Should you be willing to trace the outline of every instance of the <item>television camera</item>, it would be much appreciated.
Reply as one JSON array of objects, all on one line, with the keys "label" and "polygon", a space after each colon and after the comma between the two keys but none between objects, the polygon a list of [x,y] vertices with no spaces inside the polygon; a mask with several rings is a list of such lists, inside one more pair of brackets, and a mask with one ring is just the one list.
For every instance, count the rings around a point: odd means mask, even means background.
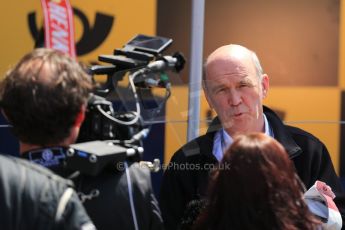
[{"label": "television camera", "polygon": [[[162,102],[156,109],[156,113],[151,114],[151,116],[158,114],[161,108],[169,97],[171,84],[165,72],[170,71],[178,72],[182,70],[185,64],[185,60],[182,54],[178,52],[171,56],[163,56],[162,52],[172,43],[172,39],[155,36],[149,36],[140,34],[131,39],[122,49],[115,49],[113,55],[99,55],[98,60],[112,65],[93,65],[88,70],[91,76],[100,75],[106,75],[106,79],[105,83],[97,87],[91,95],[88,102],[85,120],[81,127],[79,136],[76,144],[70,146],[67,152],[67,165],[71,168],[78,168],[79,171],[86,174],[96,175],[105,168],[114,164],[114,163],[128,159],[139,161],[143,153],[142,140],[149,132],[150,128],[145,126],[142,121],[141,110],[137,89],[143,88],[148,89],[156,87],[163,88],[166,92]],[[106,97],[116,90],[118,86],[118,82],[123,79],[128,74],[128,82],[129,90],[134,97],[135,110],[128,110],[125,105],[116,105]],[[154,163],[148,162],[147,164],[154,172],[159,165],[159,161],[155,160]]]}]

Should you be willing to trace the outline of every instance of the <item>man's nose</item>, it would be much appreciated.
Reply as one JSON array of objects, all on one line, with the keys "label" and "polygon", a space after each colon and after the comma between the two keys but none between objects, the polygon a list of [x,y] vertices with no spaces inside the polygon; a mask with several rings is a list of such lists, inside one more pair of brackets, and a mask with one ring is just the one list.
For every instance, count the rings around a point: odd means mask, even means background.
[{"label": "man's nose", "polygon": [[229,97],[229,104],[233,106],[236,106],[240,104],[241,102],[241,97],[240,93],[235,90],[230,90]]}]

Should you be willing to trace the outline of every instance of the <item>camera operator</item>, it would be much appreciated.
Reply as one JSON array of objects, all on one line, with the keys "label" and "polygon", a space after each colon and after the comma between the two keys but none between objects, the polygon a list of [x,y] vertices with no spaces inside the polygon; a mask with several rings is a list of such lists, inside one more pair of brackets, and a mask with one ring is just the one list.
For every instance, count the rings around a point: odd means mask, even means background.
[{"label": "camera operator", "polygon": [[4,114],[13,127],[13,131],[20,141],[20,152],[22,157],[47,167],[62,176],[73,179],[79,196],[92,220],[98,229],[161,229],[162,221],[157,203],[152,191],[149,169],[140,168],[138,163],[130,162],[123,162],[125,167],[123,170],[104,170],[97,176],[77,175],[77,171],[66,168],[65,160],[67,147],[75,142],[85,115],[88,96],[92,89],[92,82],[90,78],[75,60],[59,52],[42,48],[37,49],[23,57],[15,67],[8,72],[1,86],[1,100]]},{"label": "camera operator", "polygon": [[72,230],[91,230],[95,229],[81,203],[72,187],[72,182],[55,175],[48,170],[23,160],[9,156],[0,155],[0,229],[12,230],[26,229],[47,230],[51,229]]}]

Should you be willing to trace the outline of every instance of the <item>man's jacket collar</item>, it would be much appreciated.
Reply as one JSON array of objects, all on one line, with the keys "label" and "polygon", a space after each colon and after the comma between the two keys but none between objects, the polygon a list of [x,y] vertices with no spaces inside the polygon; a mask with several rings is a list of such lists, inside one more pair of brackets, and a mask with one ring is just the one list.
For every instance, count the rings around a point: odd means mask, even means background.
[{"label": "man's jacket collar", "polygon": [[264,112],[272,129],[274,134],[274,138],[280,142],[285,148],[290,158],[293,158],[298,155],[302,152],[302,150],[296,143],[289,132],[288,132],[287,128],[283,123],[282,121],[272,110],[265,106],[263,106]]},{"label": "man's jacket collar", "polygon": [[[286,150],[289,155],[290,159],[291,159],[298,155],[302,152],[302,150],[296,143],[293,139],[290,133],[288,132],[286,127],[278,116],[272,110],[265,106],[263,106],[263,110],[272,129],[274,134],[274,138],[282,144]],[[223,127],[221,125],[218,117],[215,117],[208,128],[206,136],[208,136],[213,138],[216,131]]]}]

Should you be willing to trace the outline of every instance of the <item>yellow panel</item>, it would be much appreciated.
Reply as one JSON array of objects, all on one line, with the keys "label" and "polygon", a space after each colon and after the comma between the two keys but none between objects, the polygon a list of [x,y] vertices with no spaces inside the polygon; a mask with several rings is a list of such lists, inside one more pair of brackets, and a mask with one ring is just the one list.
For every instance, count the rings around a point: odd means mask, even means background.
[{"label": "yellow panel", "polygon": [[277,87],[272,87],[267,98],[264,102],[265,104],[273,109],[283,111],[285,112],[285,116],[284,120],[287,124],[301,128],[311,133],[320,139],[325,144],[329,151],[335,168],[338,173],[339,169],[339,152],[340,128],[339,124],[340,116],[340,89],[333,87],[305,87],[301,88]]},{"label": "yellow panel", "polygon": [[[115,48],[120,48],[131,38],[140,33],[150,35],[155,35],[156,31],[156,0],[129,0],[125,1],[121,0],[103,0],[99,1],[89,0],[88,1],[82,0],[71,0],[72,5],[82,10],[87,16],[91,26],[93,25],[95,18],[95,12],[101,12],[115,17],[114,24],[111,32],[102,45],[92,52],[79,58],[83,61],[97,60],[97,56],[101,54],[111,54]],[[78,40],[82,32],[81,24],[77,17],[75,18],[76,30],[76,39]]]},{"label": "yellow panel", "polygon": [[[19,3],[15,1],[2,1],[2,11],[0,17],[1,36],[0,45],[1,54],[0,67],[0,76],[2,77],[8,68],[15,64],[21,56],[26,53],[33,49],[34,43],[29,32],[27,16],[29,12],[33,11],[40,12],[41,8],[40,1],[23,1]],[[40,18],[42,18],[42,14],[40,14]],[[37,22],[42,24],[40,20]]]},{"label": "yellow panel", "polygon": [[165,129],[165,149],[164,162],[167,164],[170,160],[173,153],[186,143],[187,137],[186,133],[187,127],[187,123],[188,109],[188,88],[185,86],[172,86],[172,92],[171,96],[167,102],[166,109],[166,119],[167,121]]},{"label": "yellow panel", "polygon": [[[166,119],[167,119],[165,139],[165,163],[169,162],[174,152],[178,150],[181,146],[185,144],[187,140],[187,132],[188,110],[188,86],[174,86],[172,89],[172,95],[167,103],[166,110]],[[207,129],[206,114],[209,109],[206,100],[202,91],[201,90],[200,95],[201,96],[199,133],[200,135],[206,133]]]},{"label": "yellow panel", "polygon": [[[85,62],[96,61],[99,54],[111,54],[115,48],[121,48],[130,38],[139,33],[150,35],[156,34],[156,0],[129,0],[125,1],[117,0],[71,0],[72,6],[77,8],[83,12],[86,16],[92,29],[96,13],[98,12],[115,17],[114,23],[111,32],[103,43],[96,49],[90,53],[82,56],[80,60]],[[43,21],[41,5],[39,0],[28,0],[19,2],[13,1],[3,1],[3,10],[0,17],[0,24],[2,32],[0,43],[1,56],[0,67],[0,80],[9,67],[14,64],[26,53],[32,50],[34,46],[34,42],[30,35],[27,16],[29,12],[36,12],[36,20],[40,29]],[[76,17],[74,17],[76,30],[76,42],[80,39],[83,30],[81,21]]]}]

